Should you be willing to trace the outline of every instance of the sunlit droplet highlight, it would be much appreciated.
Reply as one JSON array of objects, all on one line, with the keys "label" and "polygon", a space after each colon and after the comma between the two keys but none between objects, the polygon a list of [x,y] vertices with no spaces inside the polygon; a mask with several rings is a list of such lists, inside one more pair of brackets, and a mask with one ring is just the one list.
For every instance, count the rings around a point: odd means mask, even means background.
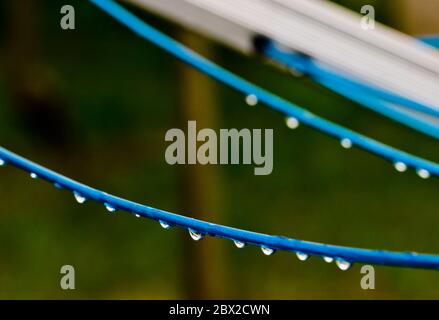
[{"label": "sunlit droplet highlight", "polygon": [[417,174],[420,178],[424,179],[428,179],[430,176],[430,172],[428,170],[424,169],[418,169],[417,172]]},{"label": "sunlit droplet highlight", "polygon": [[237,248],[241,248],[240,249],[245,247],[245,243],[237,240],[235,240],[234,243]]},{"label": "sunlit droplet highlight", "polygon": [[79,193],[77,192],[72,193],[74,194],[74,197],[77,202],[81,204],[85,202],[86,200],[86,198]]},{"label": "sunlit droplet highlight", "polygon": [[296,254],[297,258],[301,261],[306,261],[308,258],[309,257],[308,254],[301,252],[296,252]]},{"label": "sunlit droplet highlight", "polygon": [[171,227],[171,226],[168,222],[161,220],[159,220],[159,224],[160,224],[162,228],[166,229],[170,229]]},{"label": "sunlit droplet highlight", "polygon": [[327,263],[331,263],[335,260],[334,259],[333,257],[332,257],[327,256],[323,257],[323,260]]},{"label": "sunlit droplet highlight", "polygon": [[116,210],[116,208],[110,204],[106,203],[104,203],[105,208],[111,213],[115,212]]},{"label": "sunlit droplet highlight", "polygon": [[245,99],[246,103],[250,106],[253,106],[257,105],[258,101],[258,100],[257,96],[253,94],[248,94],[250,95],[247,95]]},{"label": "sunlit droplet highlight", "polygon": [[191,229],[189,229],[189,233],[192,239],[196,241],[202,240],[203,239],[203,235],[201,233]]},{"label": "sunlit droplet highlight", "polygon": [[262,245],[261,250],[263,253],[263,254],[268,256],[272,255],[275,251],[274,249],[264,246],[263,247]]},{"label": "sunlit droplet highlight", "polygon": [[353,143],[352,142],[350,139],[346,138],[345,138],[341,140],[340,143],[343,148],[348,149],[352,148]]},{"label": "sunlit droplet highlight", "polygon": [[407,165],[403,162],[399,161],[394,163],[394,169],[395,167],[396,171],[401,172],[405,172],[407,169]]},{"label": "sunlit droplet highlight", "polygon": [[300,123],[297,118],[291,117],[287,117],[285,121],[288,128],[293,129],[295,129],[299,127]]},{"label": "sunlit droplet highlight", "polygon": [[341,259],[336,259],[336,264],[340,270],[344,271],[348,270],[351,266],[351,263],[345,260]]}]

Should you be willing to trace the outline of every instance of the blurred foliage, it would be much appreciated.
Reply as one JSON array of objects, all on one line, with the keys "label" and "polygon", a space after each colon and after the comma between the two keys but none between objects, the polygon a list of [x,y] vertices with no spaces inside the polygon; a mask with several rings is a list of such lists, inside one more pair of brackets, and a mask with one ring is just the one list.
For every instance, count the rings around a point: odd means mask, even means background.
[{"label": "blurred foliage", "polygon": [[[180,202],[176,168],[165,163],[165,132],[174,126],[178,102],[178,63],[174,58],[132,34],[86,1],[70,0],[77,10],[76,31],[62,31],[59,27],[59,10],[63,1],[41,1],[43,28],[41,37],[42,63],[56,83],[71,125],[72,143],[62,149],[35,138],[31,131],[24,130],[16,116],[5,72],[0,73],[0,123],[1,145],[75,179],[118,195],[163,209],[179,212]],[[252,230],[335,244],[394,250],[439,253],[437,179],[421,180],[411,171],[405,174],[397,174],[386,161],[359,150],[346,151],[340,148],[337,141],[303,126],[293,132],[287,129],[279,115],[261,106],[253,108],[247,107],[241,95],[224,86],[216,85],[221,116],[220,128],[274,128],[274,172],[268,176],[254,176],[252,166],[220,166],[225,186],[222,218],[214,222]],[[57,190],[45,182],[32,180],[23,172],[7,167],[1,169],[0,198],[0,298],[46,298],[65,299],[88,298],[182,298],[182,243],[191,241],[184,231],[164,231],[155,223],[123,213],[110,215],[97,203],[76,204],[69,193]],[[220,241],[226,254],[223,264],[227,278],[224,284],[228,298],[280,299],[309,298],[439,298],[439,272],[376,266],[376,291],[363,291],[360,286],[360,264],[345,273],[313,257],[303,264],[294,255],[282,252],[266,258],[255,246],[238,251],[228,240],[206,239],[192,246],[201,246],[210,241]],[[318,86],[307,79],[294,78],[275,69],[254,56],[250,58],[211,42],[220,64],[310,110],[399,148],[439,161],[439,150],[436,142],[366,110]],[[76,270],[76,291],[62,291],[59,286],[61,265],[72,264]],[[144,19],[173,36],[177,26],[136,10]],[[3,70],[5,66],[7,28],[3,28],[7,18],[3,9],[0,56]],[[359,1],[341,1],[357,9]]]}]

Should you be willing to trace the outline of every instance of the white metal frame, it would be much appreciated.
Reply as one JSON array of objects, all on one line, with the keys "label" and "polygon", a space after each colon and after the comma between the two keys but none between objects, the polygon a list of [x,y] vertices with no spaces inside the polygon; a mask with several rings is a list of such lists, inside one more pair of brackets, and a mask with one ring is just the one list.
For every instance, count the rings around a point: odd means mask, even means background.
[{"label": "white metal frame", "polygon": [[377,23],[374,30],[362,30],[360,22],[362,16],[328,1],[322,0],[126,0],[179,23],[197,32],[203,33],[247,53],[253,50],[252,38],[257,34],[264,35],[289,48],[308,54],[323,64],[369,83],[437,108],[439,111],[439,56],[437,51],[402,33]]}]

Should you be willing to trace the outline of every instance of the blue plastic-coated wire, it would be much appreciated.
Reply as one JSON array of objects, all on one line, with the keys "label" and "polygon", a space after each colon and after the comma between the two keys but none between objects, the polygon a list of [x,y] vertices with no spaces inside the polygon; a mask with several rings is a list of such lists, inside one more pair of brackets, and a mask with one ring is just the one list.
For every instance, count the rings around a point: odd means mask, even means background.
[{"label": "blue plastic-coated wire", "polygon": [[427,44],[433,47],[438,48],[439,48],[439,35],[428,35],[426,36],[422,36],[418,38],[418,39]]},{"label": "blue plastic-coated wire", "polygon": [[118,4],[111,0],[89,0],[104,11],[126,26],[141,37],[148,40],[159,47],[186,63],[217,80],[247,95],[252,94],[256,96],[259,101],[288,117],[292,117],[318,130],[341,140],[349,141],[351,144],[383,157],[394,163],[401,163],[408,167],[416,169],[421,176],[426,177],[431,175],[439,176],[439,166],[438,164],[396,149],[362,135],[317,116],[308,111],[297,106],[261,88],[256,86],[195,53],[190,49],[155,29],[144,22]]},{"label": "blue plastic-coated wire", "polygon": [[259,50],[267,57],[281,64],[305,74],[309,75],[312,79],[335,92],[368,108],[375,111],[427,135],[439,139],[439,127],[438,125],[420,117],[415,116],[401,109],[394,108],[391,103],[398,105],[402,105],[418,112],[422,112],[439,122],[439,111],[430,109],[431,108],[373,86],[361,83],[355,80],[334,72],[314,61],[310,57],[289,51],[285,51],[277,46],[272,41],[266,41],[264,46]]},{"label": "blue plastic-coated wire", "polygon": [[158,221],[164,226],[178,226],[189,230],[201,236],[213,236],[227,239],[244,244],[255,245],[265,249],[289,251],[297,253],[324,257],[326,261],[335,260],[338,266],[343,270],[348,268],[350,264],[355,262],[371,264],[432,269],[439,269],[439,256],[404,252],[394,252],[378,250],[371,250],[323,244],[252,232],[203,221],[165,211],[120,198],[82,184],[39,165],[5,149],[0,146],[0,164],[14,166],[31,173],[32,177],[43,179],[54,184],[57,188],[69,190],[74,193],[77,199],[98,201],[103,204],[112,211],[121,210],[140,216]]},{"label": "blue plastic-coated wire", "polygon": [[[349,99],[370,109],[380,113],[385,116],[420,132],[436,139],[439,139],[439,127],[433,123],[427,121],[423,121],[422,118],[414,117],[409,113],[403,110],[394,108],[386,102],[358,90],[357,86],[352,86],[348,84],[341,85],[336,82],[329,79],[322,78],[318,82],[333,91]],[[439,117],[437,121],[439,122]]]}]

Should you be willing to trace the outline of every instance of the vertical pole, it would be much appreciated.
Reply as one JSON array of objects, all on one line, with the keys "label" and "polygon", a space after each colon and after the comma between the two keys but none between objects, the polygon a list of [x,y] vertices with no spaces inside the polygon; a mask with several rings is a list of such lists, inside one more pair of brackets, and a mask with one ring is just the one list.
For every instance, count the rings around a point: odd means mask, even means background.
[{"label": "vertical pole", "polygon": [[[221,247],[224,242],[213,239],[206,239],[199,243],[194,242],[186,233],[187,240],[183,242],[183,257],[182,280],[184,298],[191,299],[221,299],[225,296],[224,265],[224,258]],[[221,184],[217,166],[211,165],[187,165],[181,166],[179,188],[183,212],[195,218],[216,221],[220,221],[221,204]],[[179,126],[184,129],[188,126],[187,120],[197,120],[197,130],[204,128],[217,128],[218,119],[214,83],[204,75],[185,65],[179,63],[179,95],[180,99]],[[195,35],[182,31],[179,35],[180,40],[204,56],[210,56],[212,52],[207,43]]]},{"label": "vertical pole", "polygon": [[[399,13],[400,17],[396,17],[401,21],[402,30],[413,35],[433,34],[437,34],[439,29],[439,20],[436,15],[439,11],[439,1],[423,0],[404,0],[392,5],[394,10],[391,12]],[[397,4],[400,8],[395,8]]]}]

